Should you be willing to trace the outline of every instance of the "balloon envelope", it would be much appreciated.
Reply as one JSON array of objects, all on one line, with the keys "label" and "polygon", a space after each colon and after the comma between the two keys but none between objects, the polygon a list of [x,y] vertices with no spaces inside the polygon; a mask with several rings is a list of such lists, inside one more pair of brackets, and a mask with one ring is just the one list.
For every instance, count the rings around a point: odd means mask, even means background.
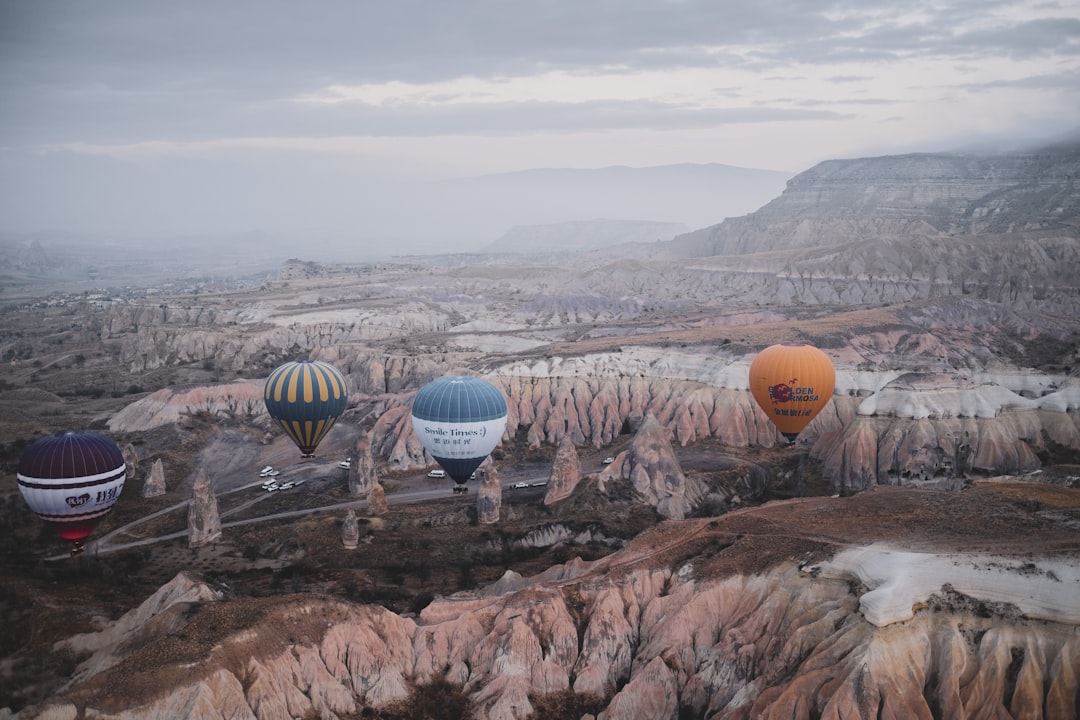
[{"label": "balloon envelope", "polygon": [[749,373],[750,389],[756,401],[789,442],[793,442],[798,433],[829,403],[835,386],[835,369],[827,354],[812,346],[801,344],[779,344],[768,347],[756,356],[751,365]]},{"label": "balloon envelope", "polygon": [[24,450],[18,465],[17,480],[20,491],[29,508],[54,529],[59,536],[72,544],[74,553],[78,552],[101,518],[109,512],[120,496],[126,479],[126,464],[121,451],[111,440],[90,431],[67,431],[40,438]]},{"label": "balloon envelope", "polygon": [[427,451],[457,483],[465,483],[476,469],[499,443],[506,427],[507,405],[503,393],[486,379],[470,376],[447,376],[431,382],[418,391],[412,405],[412,423],[414,431]]},{"label": "balloon envelope", "polygon": [[264,402],[268,412],[299,448],[303,457],[312,457],[317,446],[346,408],[348,400],[348,391],[345,377],[333,366],[317,361],[303,360],[284,364],[273,371],[267,380],[264,390]]}]

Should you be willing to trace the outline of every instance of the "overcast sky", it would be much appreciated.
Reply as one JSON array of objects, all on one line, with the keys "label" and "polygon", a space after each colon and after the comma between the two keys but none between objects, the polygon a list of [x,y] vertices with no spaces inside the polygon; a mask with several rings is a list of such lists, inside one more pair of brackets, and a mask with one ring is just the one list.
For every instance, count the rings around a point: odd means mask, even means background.
[{"label": "overcast sky", "polygon": [[0,0],[0,231],[48,228],[94,232],[304,231],[349,232],[348,204],[368,188],[435,177],[457,177],[541,167],[589,168],[708,162],[797,173],[824,159],[955,148],[1052,137],[1080,127],[1080,0],[907,0],[749,0],[430,0],[287,2],[268,0],[111,1]]}]

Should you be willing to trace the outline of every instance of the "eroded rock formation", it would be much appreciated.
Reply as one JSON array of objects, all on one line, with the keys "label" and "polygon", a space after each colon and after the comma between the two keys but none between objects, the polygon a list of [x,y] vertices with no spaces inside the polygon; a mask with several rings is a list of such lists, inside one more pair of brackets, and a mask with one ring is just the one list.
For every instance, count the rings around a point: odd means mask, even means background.
[{"label": "eroded rock formation", "polygon": [[608,492],[608,486],[622,482],[629,482],[637,494],[647,503],[654,506],[661,516],[674,519],[683,519],[701,500],[708,491],[699,480],[685,476],[673,451],[669,437],[670,432],[650,413],[645,418],[628,451],[622,453],[598,475],[597,482],[600,492]]},{"label": "eroded rock formation", "polygon": [[179,388],[163,388],[125,407],[109,419],[109,429],[115,432],[140,432],[167,424],[181,422],[185,416],[203,414],[209,417],[225,417],[249,420],[266,414],[263,398],[263,381],[240,380],[229,384]]},{"label": "eroded rock formation", "polygon": [[835,492],[864,490],[879,484],[917,486],[956,490],[973,477],[1002,474],[1024,474],[1038,469],[1041,464],[1036,453],[1052,445],[1070,448],[1080,447],[1080,415],[1073,408],[1076,389],[1072,383],[1038,398],[1027,398],[991,381],[977,381],[971,377],[909,374],[893,381],[860,403],[856,417],[839,432],[824,435],[813,449],[813,455],[823,461],[825,477]]},{"label": "eroded rock formation", "polygon": [[[337,717],[390,706],[408,696],[410,686],[444,678],[468,695],[478,720],[526,720],[536,711],[535,698],[566,691],[600,697],[606,706],[596,719],[687,716],[739,720],[808,717],[880,718],[1075,717],[1080,686],[1080,636],[1063,613],[1080,581],[1080,564],[1066,554],[1053,557],[1022,551],[1013,558],[984,553],[943,556],[879,547],[869,554],[855,547],[856,559],[823,566],[789,560],[794,546],[771,548],[770,543],[822,528],[842,535],[844,519],[901,506],[926,508],[924,496],[897,490],[897,497],[793,501],[713,519],[666,523],[617,553],[589,564],[576,560],[527,579],[511,572],[487,589],[436,599],[415,618],[398,616],[381,607],[308,596],[227,601],[180,579],[106,630],[72,639],[73,647],[95,653],[77,668],[74,684],[41,707],[26,710],[26,720],[80,714],[110,720],[167,717]],[[255,624],[235,632],[223,627],[202,655],[173,659],[166,627],[177,633],[203,618],[191,605],[226,604],[206,617],[252,618]],[[903,586],[906,616],[870,614],[871,596]],[[1049,537],[1067,540],[1067,523],[1050,528],[1034,513],[1019,512],[1005,542],[1019,541],[1030,523],[1041,523]],[[914,565],[938,568],[933,578],[913,589],[905,579]],[[908,519],[939,530],[949,511]],[[1048,584],[1057,586],[1058,605],[1033,601]],[[883,530],[855,523],[845,529],[867,538]],[[767,544],[730,545],[760,530]],[[1040,621],[1027,620],[1017,607],[1038,608]],[[968,595],[936,583],[952,576]],[[115,687],[111,696],[92,690]],[[137,655],[143,663],[123,662]]]}]

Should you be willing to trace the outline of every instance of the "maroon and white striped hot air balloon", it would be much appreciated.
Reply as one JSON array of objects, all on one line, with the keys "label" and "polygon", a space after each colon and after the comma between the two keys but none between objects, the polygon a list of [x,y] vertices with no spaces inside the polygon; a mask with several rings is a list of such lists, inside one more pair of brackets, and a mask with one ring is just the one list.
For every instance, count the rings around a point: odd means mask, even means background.
[{"label": "maroon and white striped hot air balloon", "polygon": [[52,527],[59,536],[71,543],[73,556],[82,551],[84,542],[99,522],[111,509],[121,494],[126,478],[126,465],[121,451],[115,443],[101,435],[88,431],[66,431],[42,437],[26,448],[20,459],[17,472],[19,490],[30,509]]}]

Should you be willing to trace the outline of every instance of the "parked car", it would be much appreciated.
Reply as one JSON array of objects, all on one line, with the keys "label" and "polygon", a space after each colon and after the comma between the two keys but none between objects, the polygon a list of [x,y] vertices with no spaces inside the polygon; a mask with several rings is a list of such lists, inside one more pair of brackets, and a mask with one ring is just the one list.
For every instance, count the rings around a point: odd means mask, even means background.
[{"label": "parked car", "polygon": [[338,466],[345,469],[349,469],[351,466],[351,461],[349,460],[344,460],[340,462],[339,461]]},{"label": "parked car", "polygon": [[430,478],[446,478],[446,473],[444,470],[438,469],[434,470],[428,472],[427,476]]},{"label": "parked car", "polygon": [[529,483],[525,482],[516,482],[511,486],[515,489],[522,489],[527,488],[529,487]]},{"label": "parked car", "polygon": [[603,459],[602,464],[607,465],[611,464],[615,461],[615,457],[610,456]]}]

